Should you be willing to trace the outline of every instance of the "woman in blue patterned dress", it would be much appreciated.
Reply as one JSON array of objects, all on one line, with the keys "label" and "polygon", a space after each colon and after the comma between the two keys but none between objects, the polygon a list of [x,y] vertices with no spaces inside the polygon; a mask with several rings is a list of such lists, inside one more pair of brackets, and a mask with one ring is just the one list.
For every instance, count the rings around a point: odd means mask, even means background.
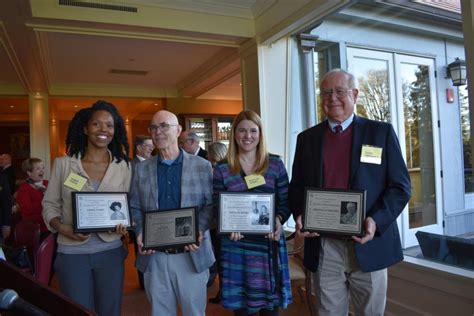
[{"label": "woman in blue patterned dress", "polygon": [[[217,209],[219,192],[225,191],[265,193],[275,193],[275,232],[266,236],[258,235],[244,235],[239,232],[233,232],[229,236],[221,235],[222,304],[225,308],[233,310],[235,315],[278,315],[279,308],[286,308],[292,301],[287,252],[282,226],[291,214],[288,205],[288,176],[284,165],[280,158],[267,152],[261,121],[259,116],[254,111],[242,111],[235,119],[232,126],[229,148],[226,159],[215,166],[213,183],[215,208]],[[245,176],[263,176],[265,183],[259,186],[250,188],[246,185]]]}]

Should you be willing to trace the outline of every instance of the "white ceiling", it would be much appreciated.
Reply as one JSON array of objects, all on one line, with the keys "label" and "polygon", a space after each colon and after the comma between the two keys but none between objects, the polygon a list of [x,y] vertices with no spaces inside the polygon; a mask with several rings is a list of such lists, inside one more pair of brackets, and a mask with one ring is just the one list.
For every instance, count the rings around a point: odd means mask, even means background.
[{"label": "white ceiling", "polygon": [[[11,112],[12,96],[33,94],[37,92],[46,93],[52,98],[92,96],[138,97],[149,98],[151,103],[160,98],[179,97],[220,100],[241,100],[239,46],[251,37],[219,34],[219,30],[213,33],[198,32],[142,26],[135,23],[102,23],[95,21],[54,16],[54,10],[58,7],[58,0],[9,0],[0,2],[0,114]],[[140,10],[158,10],[169,9],[196,12],[213,12],[218,16],[233,17],[237,19],[251,20],[273,4],[275,0],[106,0],[84,0],[81,2],[133,6],[140,6]],[[100,9],[68,7],[68,14],[74,15],[77,11],[101,15]],[[50,10],[46,14],[40,10],[49,6]]]}]

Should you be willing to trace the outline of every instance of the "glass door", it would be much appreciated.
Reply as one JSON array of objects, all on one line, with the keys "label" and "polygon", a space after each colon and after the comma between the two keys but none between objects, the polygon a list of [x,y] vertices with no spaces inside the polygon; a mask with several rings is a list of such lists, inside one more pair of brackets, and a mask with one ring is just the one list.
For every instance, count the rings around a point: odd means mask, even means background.
[{"label": "glass door", "polygon": [[402,246],[406,248],[417,245],[415,233],[419,230],[443,234],[440,195],[441,182],[439,170],[439,159],[437,119],[437,110],[434,81],[434,64],[432,59],[397,54],[356,48],[347,48],[348,70],[355,75],[359,89],[359,96],[356,109],[357,115],[380,121],[391,122],[397,134],[409,171],[412,187],[412,197],[409,203],[398,220],[398,224],[402,239]]},{"label": "glass door", "polygon": [[408,212],[404,212],[401,217],[403,244],[405,248],[419,244],[414,234],[419,230],[440,234],[443,234],[441,205],[442,205],[440,190],[441,186],[440,169],[439,137],[434,69],[434,59],[396,54],[395,58],[398,105],[401,110],[399,116],[400,123],[399,130],[404,137],[399,137],[402,148],[405,152],[406,160],[412,183],[412,195],[408,207]]}]

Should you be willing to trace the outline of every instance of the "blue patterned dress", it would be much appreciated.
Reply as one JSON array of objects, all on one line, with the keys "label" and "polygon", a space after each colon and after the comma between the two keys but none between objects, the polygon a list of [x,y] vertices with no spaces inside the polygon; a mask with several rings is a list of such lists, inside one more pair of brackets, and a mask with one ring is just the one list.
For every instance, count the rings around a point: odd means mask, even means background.
[{"label": "blue patterned dress", "polygon": [[[221,240],[221,260],[222,282],[221,292],[223,307],[233,310],[245,308],[248,313],[255,313],[262,309],[286,308],[292,301],[291,287],[289,274],[287,250],[283,230],[278,242],[268,240],[265,236],[251,236],[247,234],[239,241],[232,241],[225,235],[220,236]],[[215,166],[213,183],[215,208],[218,209],[218,193],[224,191],[263,193],[275,193],[276,215],[280,215],[285,221],[290,215],[288,204],[288,176],[283,163],[278,156],[270,155],[269,166],[263,176],[267,184],[248,190],[243,174],[231,174],[229,166],[225,160]]]}]

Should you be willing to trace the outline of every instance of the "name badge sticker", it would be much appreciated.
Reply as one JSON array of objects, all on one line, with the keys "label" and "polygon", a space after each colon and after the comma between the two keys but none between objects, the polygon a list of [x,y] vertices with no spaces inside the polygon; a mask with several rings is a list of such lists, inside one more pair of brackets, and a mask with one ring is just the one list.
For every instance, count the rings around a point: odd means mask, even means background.
[{"label": "name badge sticker", "polygon": [[361,153],[360,162],[375,164],[376,164],[380,165],[381,163],[382,151],[383,149],[379,147],[376,147],[368,145],[364,145],[363,144]]},{"label": "name badge sticker", "polygon": [[265,184],[266,183],[265,178],[261,175],[249,175],[244,178],[247,185],[248,189],[251,189]]},{"label": "name badge sticker", "polygon": [[66,180],[65,179],[64,185],[72,189],[77,191],[81,191],[87,180],[86,178],[74,173],[70,173]]}]

